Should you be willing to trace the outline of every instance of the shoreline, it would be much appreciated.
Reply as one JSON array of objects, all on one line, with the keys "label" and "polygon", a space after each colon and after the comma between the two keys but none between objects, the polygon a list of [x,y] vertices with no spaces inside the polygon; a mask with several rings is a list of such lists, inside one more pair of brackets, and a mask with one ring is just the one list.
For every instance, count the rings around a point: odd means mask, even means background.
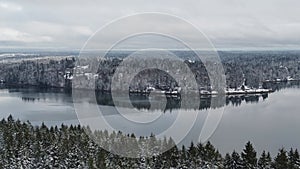
[{"label": "shoreline", "polygon": [[[263,94],[267,94],[275,92],[275,90],[271,89],[265,89],[261,88],[255,89],[244,89],[246,90],[229,88],[225,90],[223,91],[225,92],[220,93],[216,91],[198,90],[200,91],[189,91],[185,93],[187,94],[196,95],[200,95],[200,97],[208,97],[224,95],[228,96],[235,95],[244,95]],[[125,94],[127,93],[131,94],[146,95],[154,94],[155,95],[161,95],[161,96],[165,95],[171,97],[180,97],[182,93],[178,91],[157,90],[155,89],[151,91],[142,90],[138,90],[126,92],[122,91],[115,91],[117,92]],[[68,87],[50,86],[37,85],[25,84],[14,84],[0,83],[0,87],[9,88],[36,88],[48,90],[49,89],[58,89],[63,90],[68,92],[72,92],[73,88]],[[88,91],[92,91],[104,93],[110,93],[113,91],[102,90],[96,89],[94,90],[86,88],[77,88],[74,90]],[[300,80],[293,80],[296,81],[300,81]]]}]

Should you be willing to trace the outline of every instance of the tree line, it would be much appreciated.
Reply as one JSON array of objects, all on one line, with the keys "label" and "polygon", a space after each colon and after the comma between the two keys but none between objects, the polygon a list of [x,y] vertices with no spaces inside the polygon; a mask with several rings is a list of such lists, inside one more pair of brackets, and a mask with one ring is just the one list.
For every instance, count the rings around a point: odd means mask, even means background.
[{"label": "tree line", "polygon": [[[226,169],[296,169],[300,168],[300,164],[299,153],[297,149],[291,149],[287,151],[282,147],[273,159],[269,152],[264,151],[258,156],[252,144],[248,142],[241,153],[234,151],[223,156],[219,152],[210,142],[197,144],[191,143],[189,147],[177,147],[171,138],[157,139],[153,136],[137,138],[134,134],[128,135],[118,132],[109,133],[106,131],[97,131],[93,132],[87,127],[68,125],[54,126],[48,127],[44,124],[35,127],[28,122],[22,122],[18,120],[14,120],[11,115],[7,119],[3,119],[0,123],[0,168],[8,169],[9,168],[88,168],[111,169],[150,169],[154,168],[163,169],[175,169],[215,168]],[[145,143],[150,143],[155,145],[151,150],[146,147],[141,146],[136,150],[132,149],[126,153],[149,151],[154,154],[151,157],[147,156],[143,153],[139,154],[138,158],[132,158],[119,156],[108,150],[108,147],[115,147],[111,150],[119,150],[126,145],[126,137],[131,137],[135,144],[145,145]],[[162,153],[154,153],[167,147],[169,150]],[[97,143],[92,137],[99,138]]]},{"label": "tree line", "polygon": [[[84,57],[77,63],[75,57],[34,57],[29,60],[19,60],[12,62],[0,62],[0,79],[9,84],[32,85],[43,87],[61,87],[69,88],[73,87],[82,88],[89,88],[95,85],[96,90],[107,91],[111,90],[111,84],[115,71],[129,53],[121,54],[112,52],[108,58],[102,58]],[[227,87],[234,88],[238,88],[245,84],[249,87],[257,88],[262,86],[264,81],[285,81],[293,79],[300,80],[300,61],[299,52],[219,52],[226,77]],[[184,71],[186,64],[193,73],[200,88],[205,88],[209,89],[211,80],[208,76],[207,70],[202,61],[196,59],[191,52],[183,51],[175,54],[183,59],[185,64],[180,68],[175,60],[164,64],[168,70],[178,70],[178,79],[186,77]],[[173,89],[178,85],[175,80],[177,76],[173,77],[163,71],[156,69],[148,69],[136,75],[134,80],[131,81],[130,88],[133,90],[143,90],[148,86],[154,86],[160,89],[164,88]],[[126,70],[134,70],[147,65],[161,65],[166,60],[156,59],[151,59],[150,61],[136,60],[136,62],[131,62],[124,66],[123,74]],[[220,73],[219,67],[215,67],[213,62],[209,64],[212,69],[214,74]],[[76,84],[73,79],[74,74],[81,79],[79,84]],[[183,86],[190,86],[191,81],[186,81]],[[122,83],[117,87],[122,88]]]}]

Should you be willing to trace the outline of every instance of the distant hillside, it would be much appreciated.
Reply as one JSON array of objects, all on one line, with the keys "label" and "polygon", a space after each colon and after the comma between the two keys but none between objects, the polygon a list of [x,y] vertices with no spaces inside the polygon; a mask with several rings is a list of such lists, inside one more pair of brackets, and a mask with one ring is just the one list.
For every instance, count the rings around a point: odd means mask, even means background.
[{"label": "distant hillside", "polygon": [[[25,57],[21,59],[15,59],[9,60],[5,59],[0,62],[0,80],[10,84],[35,85],[45,87],[63,87],[70,88],[72,84],[73,73],[81,74],[83,80],[79,87],[88,88],[96,80],[96,89],[105,91],[110,89],[111,80],[117,67],[122,61],[123,56],[119,51],[115,58],[112,53],[108,58],[100,60],[92,57],[86,59],[86,62],[82,62],[76,66],[75,58],[71,56],[39,57],[37,56]],[[228,87],[233,88],[237,88],[244,84],[249,87],[258,88],[264,81],[280,81],[296,79],[300,79],[300,52],[220,52],[221,57],[226,76],[226,82]],[[145,70],[137,75],[130,85],[131,89],[142,90],[149,86],[154,86],[160,88],[166,88],[171,90],[177,86],[176,81],[166,72],[158,70]],[[209,89],[210,83],[207,72],[202,62],[191,60],[194,56],[190,52],[181,52],[175,53],[185,59],[185,62],[194,74],[200,88]],[[138,63],[138,65],[143,64],[155,64],[154,60],[146,63]],[[134,69],[134,63],[126,65]],[[179,74],[177,77],[184,78],[185,74]],[[174,64],[168,64],[169,67],[176,66],[175,61]],[[75,70],[80,72],[73,72]],[[188,85],[189,81],[185,84]]]}]

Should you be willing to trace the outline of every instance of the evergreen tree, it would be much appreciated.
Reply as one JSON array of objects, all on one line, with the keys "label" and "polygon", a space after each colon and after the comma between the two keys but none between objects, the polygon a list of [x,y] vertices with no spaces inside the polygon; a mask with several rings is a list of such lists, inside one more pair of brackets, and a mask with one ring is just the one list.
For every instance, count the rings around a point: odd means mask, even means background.
[{"label": "evergreen tree", "polygon": [[180,153],[179,165],[178,166],[179,168],[183,168],[184,169],[189,168],[190,165],[187,151],[184,145],[183,145],[181,150]]},{"label": "evergreen tree", "polygon": [[296,149],[294,152],[294,157],[293,155],[294,159],[293,157],[294,161],[294,167],[298,169],[300,168],[300,158],[298,150]]},{"label": "evergreen tree", "polygon": [[197,155],[199,159],[204,159],[205,154],[205,150],[203,144],[202,143],[198,143],[197,146],[197,150],[198,154]]},{"label": "evergreen tree", "polygon": [[240,169],[244,166],[242,166],[242,161],[239,154],[236,152],[234,150],[231,156],[232,161],[231,166],[231,168]]},{"label": "evergreen tree", "polygon": [[288,169],[299,169],[300,167],[299,154],[297,149],[294,151],[291,147],[291,149],[288,154]]},{"label": "evergreen tree", "polygon": [[286,152],[283,147],[282,149],[280,149],[278,154],[277,155],[274,160],[273,167],[275,169],[281,169],[288,168],[288,158],[286,154]]},{"label": "evergreen tree", "polygon": [[258,168],[261,169],[271,169],[271,165],[272,161],[269,151],[266,155],[266,153],[267,152],[263,151],[260,158],[259,157],[258,164]]},{"label": "evergreen tree", "polygon": [[208,141],[204,147],[204,151],[202,159],[209,164],[206,165],[211,167],[209,168],[213,168],[212,167],[217,165],[221,165],[222,159],[222,158],[220,154],[209,141]]},{"label": "evergreen tree", "polygon": [[178,146],[174,146],[169,150],[170,152],[170,162],[171,160],[170,164],[171,163],[170,165],[171,167],[176,168],[179,162],[179,151],[177,147]]},{"label": "evergreen tree", "polygon": [[188,152],[189,161],[192,168],[196,168],[197,164],[197,148],[195,147],[193,142],[191,142]]},{"label": "evergreen tree", "polygon": [[216,151],[213,145],[208,141],[205,146],[204,149],[204,160],[209,162],[213,162],[211,161],[215,160],[216,156]]},{"label": "evergreen tree", "polygon": [[251,143],[249,142],[247,142],[245,148],[242,153],[242,155],[241,153],[243,167],[246,169],[252,169],[256,168],[257,164],[257,161],[256,152],[253,147]]},{"label": "evergreen tree", "polygon": [[3,124],[0,124],[1,125],[0,128],[0,168],[4,168],[3,164],[5,163],[5,159],[4,161],[5,155],[5,146],[4,148],[5,144],[4,141],[2,127],[3,129]]},{"label": "evergreen tree", "polygon": [[233,169],[231,167],[232,161],[231,157],[227,152],[224,159],[224,169]]},{"label": "evergreen tree", "polygon": [[[125,135],[120,132],[114,132],[110,134],[106,131],[99,131],[95,132],[89,131],[93,138],[86,134],[86,130],[82,127],[78,126],[70,126],[62,125],[61,128],[54,127],[48,128],[45,124],[35,127],[28,123],[23,123],[18,120],[15,121],[11,116],[6,120],[0,121],[0,168],[35,168],[39,169],[48,168],[75,168],[128,169],[173,168],[188,169],[201,168],[205,169],[212,168],[237,169],[253,168],[264,169],[299,169],[300,163],[298,150],[291,149],[288,154],[282,147],[277,155],[273,163],[270,154],[263,151],[256,165],[256,153],[250,142],[247,143],[241,155],[235,151],[230,155],[226,153],[225,160],[209,141],[204,145],[200,143],[195,146],[192,142],[188,150],[183,145],[182,149],[178,149],[173,140],[164,138],[164,140],[153,138],[143,137],[137,140],[134,135]],[[105,143],[109,147],[114,146],[119,150],[131,143],[137,148],[137,144],[142,147],[135,150],[141,156],[138,158],[132,158],[121,157],[103,149],[101,145]],[[151,149],[152,152],[159,150],[164,150],[171,147],[168,151],[148,158],[143,154],[144,148],[150,143],[158,150]],[[96,137],[99,145],[94,142]],[[133,139],[126,140],[127,136]]]}]

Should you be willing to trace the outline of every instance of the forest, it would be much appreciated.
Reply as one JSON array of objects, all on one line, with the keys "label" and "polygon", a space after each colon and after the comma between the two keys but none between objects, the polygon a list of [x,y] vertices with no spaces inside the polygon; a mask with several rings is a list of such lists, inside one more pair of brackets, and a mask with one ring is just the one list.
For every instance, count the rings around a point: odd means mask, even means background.
[{"label": "forest", "polygon": [[[131,53],[121,52],[116,53],[112,52],[103,58],[84,56],[79,61],[77,56],[49,56],[24,58],[24,57],[12,60],[0,60],[0,80],[7,83],[25,85],[32,85],[45,87],[78,88],[89,88],[92,86],[98,90],[103,91],[110,91],[112,79],[116,70],[126,56]],[[239,88],[244,84],[251,88],[261,88],[264,82],[275,81],[300,80],[300,55],[298,51],[264,52],[248,52],[219,52],[220,57],[226,80],[227,87],[232,88]],[[139,60],[125,64],[123,69],[126,71],[130,70],[133,71],[139,67],[158,65],[165,62],[165,70],[172,70],[176,69],[181,73],[175,74],[173,78],[166,72],[159,70],[148,69],[138,73],[131,82],[130,87],[133,90],[143,90],[148,86],[152,86],[157,88],[173,90],[178,84],[174,79],[182,79],[185,83],[184,78],[189,76],[183,71],[185,67],[178,67],[180,60],[171,61],[167,59],[157,59],[146,60]],[[175,55],[179,57],[188,66],[195,77],[199,89],[209,90],[211,80],[208,76],[207,69],[199,58],[197,59],[191,51],[175,52]],[[213,74],[221,73],[219,69],[214,70],[214,62],[205,64],[212,67]],[[74,74],[80,79],[79,84],[75,83],[72,84]],[[190,86],[189,81],[183,86]],[[122,83],[117,87],[122,88]]]},{"label": "forest", "polygon": [[[97,168],[102,169],[150,169],[154,168],[169,169],[185,169],[208,168],[233,169],[296,169],[300,168],[300,164],[299,153],[297,149],[293,149],[287,150],[283,148],[279,149],[278,154],[273,157],[268,152],[264,151],[260,154],[257,153],[251,142],[247,142],[241,154],[235,151],[226,153],[225,155],[221,155],[218,150],[210,142],[202,143],[192,143],[187,147],[177,147],[174,143],[171,138],[156,139],[154,135],[147,137],[141,137],[137,138],[134,134],[127,135],[120,132],[95,131],[93,132],[87,127],[82,126],[64,125],[47,127],[44,123],[39,126],[34,126],[27,122],[23,122],[16,120],[10,115],[7,119],[3,119],[0,123],[0,168],[8,169],[9,168],[34,168],[38,169],[51,168],[82,168],[93,169]],[[148,141],[155,144],[155,149],[150,150],[146,149],[148,151],[152,151],[153,155],[149,157],[141,154],[136,158],[131,158],[119,156],[114,153],[103,148],[103,146],[110,146],[119,149],[127,145],[125,137],[130,137],[136,144],[143,145]],[[168,151],[155,155],[155,151],[161,150],[167,147]],[[131,151],[143,152],[145,147],[141,146],[139,149]],[[89,132],[93,133],[92,135],[99,138],[97,144]]]}]

